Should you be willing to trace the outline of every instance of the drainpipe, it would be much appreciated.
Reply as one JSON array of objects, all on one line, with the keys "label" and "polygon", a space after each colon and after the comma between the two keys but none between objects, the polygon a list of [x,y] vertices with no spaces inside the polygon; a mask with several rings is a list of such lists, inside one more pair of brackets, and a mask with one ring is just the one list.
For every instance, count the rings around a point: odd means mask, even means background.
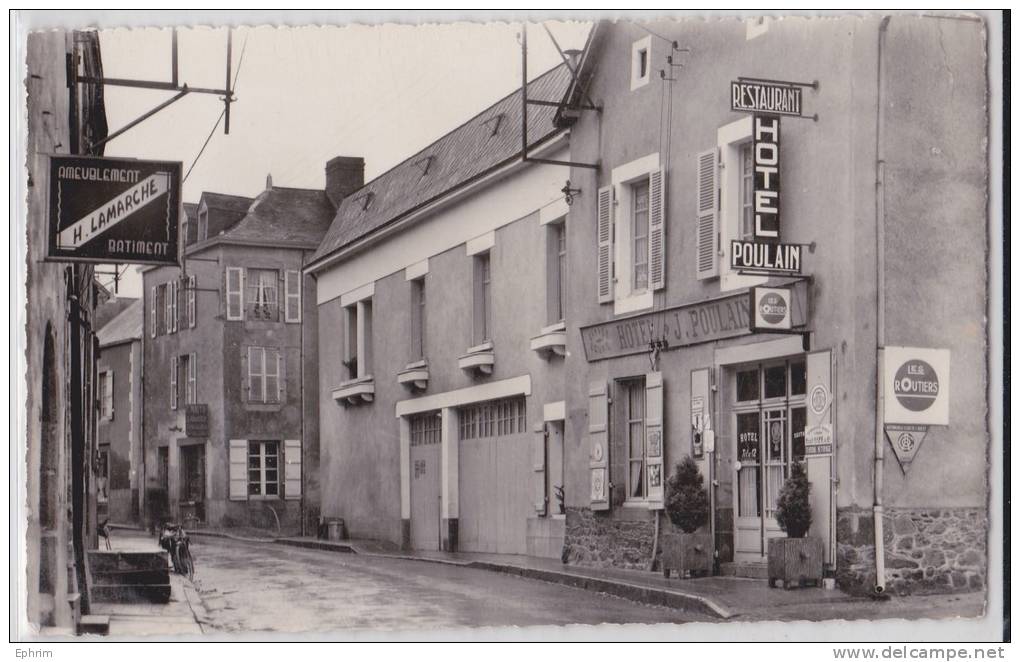
[{"label": "drainpipe", "polygon": [[884,108],[883,49],[890,17],[886,16],[880,22],[878,34],[877,69],[876,158],[875,204],[876,212],[876,261],[877,283],[876,302],[877,308],[876,337],[876,412],[874,466],[874,503],[873,508],[875,547],[876,580],[874,590],[876,595],[884,594],[885,588],[883,481],[884,471],[884,386],[885,304],[885,244],[884,239],[885,217],[885,169],[883,135],[884,121]]}]

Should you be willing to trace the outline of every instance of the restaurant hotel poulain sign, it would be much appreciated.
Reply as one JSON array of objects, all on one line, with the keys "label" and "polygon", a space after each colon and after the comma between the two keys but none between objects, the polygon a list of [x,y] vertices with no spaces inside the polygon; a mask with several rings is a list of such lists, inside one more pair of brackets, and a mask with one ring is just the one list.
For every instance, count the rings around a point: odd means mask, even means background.
[{"label": "restaurant hotel poulain sign", "polygon": [[54,155],[50,157],[49,220],[49,241],[48,260],[171,265],[178,265],[178,231],[181,202],[181,163],[110,158]]},{"label": "restaurant hotel poulain sign", "polygon": [[[751,334],[750,300],[746,292],[731,295],[583,327],[580,330],[586,358],[588,362],[648,352],[652,341],[665,341],[669,349]],[[798,281],[785,290],[788,294],[788,309],[785,314],[791,327],[803,327],[808,320],[807,297],[807,281]]]},{"label": "restaurant hotel poulain sign", "polygon": [[904,473],[908,471],[931,425],[945,426],[949,424],[950,374],[950,350],[940,349],[888,346],[883,351],[884,423],[885,432]]},{"label": "restaurant hotel poulain sign", "polygon": [[744,274],[777,275],[800,275],[802,245],[780,243],[780,115],[802,117],[802,88],[796,84],[777,81],[757,81],[740,79],[731,83],[731,110],[752,113],[752,150],[753,190],[752,195],[753,239],[731,240],[730,265],[733,270]]}]

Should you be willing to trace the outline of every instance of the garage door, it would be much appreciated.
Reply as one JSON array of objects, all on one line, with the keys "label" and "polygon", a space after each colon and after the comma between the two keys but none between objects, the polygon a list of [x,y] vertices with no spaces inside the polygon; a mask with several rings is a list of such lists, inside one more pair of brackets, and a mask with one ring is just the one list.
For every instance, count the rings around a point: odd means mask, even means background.
[{"label": "garage door", "polygon": [[523,397],[483,403],[459,410],[460,435],[459,456],[459,547],[462,551],[526,554],[527,519],[533,514],[530,488],[532,484],[531,437],[526,426],[525,401]]},{"label": "garage door", "polygon": [[410,422],[410,454],[411,544],[414,549],[427,550],[438,550],[440,545],[441,435],[441,419],[438,411],[414,416]]}]

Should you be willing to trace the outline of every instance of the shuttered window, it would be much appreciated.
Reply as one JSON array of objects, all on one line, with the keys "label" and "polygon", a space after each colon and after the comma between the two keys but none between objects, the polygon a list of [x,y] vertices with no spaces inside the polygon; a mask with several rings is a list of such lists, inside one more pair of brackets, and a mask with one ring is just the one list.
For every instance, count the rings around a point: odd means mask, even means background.
[{"label": "shuttered window", "polygon": [[282,402],[283,397],[284,373],[283,357],[281,351],[277,348],[273,348],[252,346],[248,348],[247,357],[247,363],[248,377],[247,381],[248,401],[253,403],[272,404]]},{"label": "shuttered window", "polygon": [[175,355],[171,357],[170,374],[170,404],[171,410],[175,410],[178,408],[179,398],[178,373],[179,367],[179,357]]},{"label": "shuttered window", "polygon": [[597,211],[597,292],[599,303],[613,302],[613,202],[613,187],[603,187],[598,190]]},{"label": "shuttered window", "polygon": [[697,154],[697,201],[696,224],[696,251],[697,279],[704,279],[719,276],[718,254],[719,250],[718,243],[719,232],[718,223],[718,213],[717,150],[714,148]]},{"label": "shuttered window", "polygon": [[631,194],[632,208],[631,212],[632,266],[632,275],[631,290],[636,291],[648,289],[648,274],[649,248],[648,241],[649,183],[646,179],[631,185]]},{"label": "shuttered window", "polygon": [[288,323],[301,323],[301,272],[293,270],[287,270],[285,273],[285,321]]},{"label": "shuttered window", "polygon": [[197,306],[196,291],[197,283],[196,276],[192,275],[188,277],[187,286],[187,319],[189,328],[195,328],[197,321]]},{"label": "shuttered window", "polygon": [[666,240],[665,233],[665,174],[662,169],[649,174],[649,256],[648,260],[649,270],[649,287],[654,291],[665,287]]},{"label": "shuttered window", "polygon": [[245,277],[248,291],[246,301],[248,309],[248,319],[259,321],[278,321],[278,271],[269,269],[248,269]]},{"label": "shuttered window", "polygon": [[250,441],[248,445],[248,483],[247,493],[249,497],[278,497],[280,493],[280,445],[278,441]]},{"label": "shuttered window", "polygon": [[244,272],[242,268],[232,267],[227,267],[225,271],[224,284],[225,294],[226,316],[227,320],[234,321],[238,321],[243,320],[243,288]]}]

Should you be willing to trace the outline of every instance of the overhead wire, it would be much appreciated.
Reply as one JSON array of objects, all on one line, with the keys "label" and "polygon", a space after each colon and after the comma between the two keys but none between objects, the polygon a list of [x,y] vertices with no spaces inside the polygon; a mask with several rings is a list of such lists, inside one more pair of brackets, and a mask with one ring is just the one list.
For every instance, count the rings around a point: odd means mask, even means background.
[{"label": "overhead wire", "polygon": [[[187,181],[188,177],[201,157],[224,117],[226,111],[226,107],[224,107],[212,128],[201,148],[183,178],[182,183]],[[235,92],[237,88],[237,84],[243,63],[248,39],[250,32],[246,32],[240,55],[238,61],[237,69],[229,92]]]}]

